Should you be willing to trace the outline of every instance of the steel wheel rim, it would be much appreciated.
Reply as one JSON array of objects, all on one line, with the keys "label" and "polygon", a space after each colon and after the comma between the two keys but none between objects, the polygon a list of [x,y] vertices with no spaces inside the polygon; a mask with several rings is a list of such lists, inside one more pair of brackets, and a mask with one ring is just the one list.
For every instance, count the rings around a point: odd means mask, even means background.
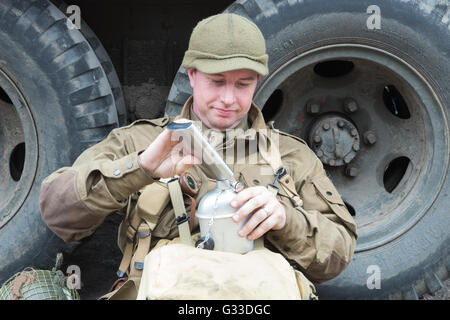
[{"label": "steel wheel rim", "polygon": [[21,91],[9,75],[4,70],[0,69],[0,90],[2,94],[2,98],[0,102],[0,108],[3,115],[0,125],[0,143],[1,147],[0,154],[0,173],[2,177],[2,182],[0,185],[0,192],[2,195],[0,202],[0,228],[3,228],[15,215],[20,209],[24,203],[32,187],[36,175],[38,156],[38,143],[36,126],[28,104]]},{"label": "steel wheel rim", "polygon": [[[365,45],[347,44],[336,44],[315,49],[294,57],[283,64],[261,82],[255,95],[255,103],[263,107],[275,91],[280,89],[284,96],[280,109],[273,118],[279,128],[308,139],[305,135],[306,129],[299,129],[293,122],[302,117],[303,125],[307,124],[311,127],[312,120],[305,120],[309,101],[313,98],[306,92],[293,93],[307,85],[301,81],[316,80],[311,73],[320,62],[336,60],[353,61],[355,66],[354,70],[365,62],[367,68],[372,67],[376,77],[376,67],[386,74],[385,85],[390,85],[393,80],[405,90],[403,96],[407,95],[412,118],[415,123],[420,123],[418,129],[425,137],[414,150],[415,157],[410,156],[408,165],[398,184],[388,196],[384,195],[385,203],[379,197],[377,204],[383,203],[384,209],[370,204],[364,212],[363,206],[354,205],[355,196],[352,196],[352,187],[358,179],[343,178],[342,166],[338,168],[324,165],[345,201],[356,207],[355,219],[357,223],[359,237],[357,243],[356,252],[369,250],[393,241],[412,228],[425,214],[437,198],[447,175],[449,162],[448,123],[444,109],[432,88],[421,74],[405,61],[383,50]],[[333,98],[324,99],[325,106],[331,104],[339,90],[345,93],[342,100],[352,93],[365,88],[356,85],[345,86],[345,80],[342,88],[322,90]],[[370,108],[365,107],[353,114],[339,111],[347,116],[357,126],[363,127],[364,112],[370,113]],[[389,154],[384,154],[384,163],[380,162],[375,170],[387,172],[385,166],[403,154],[393,149]],[[362,146],[361,154],[365,151],[365,157],[371,154],[381,161],[383,155],[374,153],[381,140],[370,147]],[[399,136],[404,136],[408,126],[398,127],[403,130],[403,135],[393,135],[391,140],[399,140]],[[361,192],[360,198],[371,192],[366,188],[365,192]],[[376,183],[380,183],[380,171],[377,178],[374,173]],[[298,98],[298,104],[293,106],[293,97]],[[359,132],[360,141],[364,141],[363,132]],[[324,79],[330,83],[336,85],[335,80]],[[322,87],[326,87],[325,83],[315,83]],[[420,153],[416,151],[421,148],[427,151]],[[407,139],[412,140],[414,134],[410,134]],[[396,123],[402,123],[395,116]],[[371,108],[378,112],[381,108]],[[328,108],[325,114],[334,108]],[[398,141],[390,145],[397,146]],[[358,162],[357,156],[353,161]],[[417,110],[420,115],[418,119]],[[394,128],[389,128],[388,132]]]}]

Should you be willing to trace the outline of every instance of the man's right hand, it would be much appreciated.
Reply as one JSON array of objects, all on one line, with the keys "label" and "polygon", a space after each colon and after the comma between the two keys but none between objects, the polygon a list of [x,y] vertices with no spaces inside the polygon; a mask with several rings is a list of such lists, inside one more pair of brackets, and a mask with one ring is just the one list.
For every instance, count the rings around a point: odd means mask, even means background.
[{"label": "man's right hand", "polygon": [[146,150],[139,155],[139,162],[141,167],[145,170],[148,175],[159,178],[168,178],[176,175],[180,175],[190,167],[196,164],[201,164],[200,160],[189,154],[183,156],[180,142],[172,137],[172,131],[165,129],[147,148]]}]

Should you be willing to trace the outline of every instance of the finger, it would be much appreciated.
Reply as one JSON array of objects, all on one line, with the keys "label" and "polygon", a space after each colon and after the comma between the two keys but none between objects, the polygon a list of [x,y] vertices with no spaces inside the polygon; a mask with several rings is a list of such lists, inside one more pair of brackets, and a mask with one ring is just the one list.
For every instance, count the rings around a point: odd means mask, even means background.
[{"label": "finger", "polygon": [[262,222],[269,217],[266,211],[262,209],[260,209],[255,212],[239,231],[239,235],[242,237],[246,237],[249,234]]},{"label": "finger", "polygon": [[237,208],[235,207],[239,207],[249,200],[249,199],[261,194],[265,193],[267,190],[266,188],[259,186],[257,187],[253,187],[247,188],[240,190],[233,200],[231,202],[231,206]]},{"label": "finger", "polygon": [[241,221],[251,213],[258,209],[259,208],[261,208],[266,205],[270,198],[266,197],[263,193],[253,197],[243,204],[241,208],[237,211],[233,217],[234,222],[239,222]]},{"label": "finger", "polygon": [[273,227],[277,225],[279,223],[280,217],[277,215],[273,214],[263,221],[255,228],[252,231],[247,237],[250,240],[255,240],[259,238],[269,231],[273,229]]}]

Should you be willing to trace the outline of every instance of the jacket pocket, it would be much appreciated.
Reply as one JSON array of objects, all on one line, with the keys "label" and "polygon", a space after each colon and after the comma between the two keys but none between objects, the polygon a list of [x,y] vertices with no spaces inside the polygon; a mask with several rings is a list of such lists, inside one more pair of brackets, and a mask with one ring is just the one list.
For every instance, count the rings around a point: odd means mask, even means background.
[{"label": "jacket pocket", "polygon": [[317,192],[322,199],[326,201],[332,210],[345,224],[356,236],[356,225],[353,218],[350,214],[342,199],[337,190],[329,178],[325,176],[321,176],[312,180],[312,182]]}]

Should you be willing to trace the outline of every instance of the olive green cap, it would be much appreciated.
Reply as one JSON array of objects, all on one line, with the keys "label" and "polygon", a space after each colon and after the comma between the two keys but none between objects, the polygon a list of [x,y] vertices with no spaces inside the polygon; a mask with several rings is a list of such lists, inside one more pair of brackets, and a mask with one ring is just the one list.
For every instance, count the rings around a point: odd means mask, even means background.
[{"label": "olive green cap", "polygon": [[243,17],[236,14],[222,13],[205,19],[199,22],[192,32],[189,43],[189,48],[185,53],[182,65],[185,69],[193,68],[205,73],[212,74],[241,69],[249,69],[258,73],[263,76],[268,74],[268,56],[266,52],[265,40],[260,30],[254,23]]}]

